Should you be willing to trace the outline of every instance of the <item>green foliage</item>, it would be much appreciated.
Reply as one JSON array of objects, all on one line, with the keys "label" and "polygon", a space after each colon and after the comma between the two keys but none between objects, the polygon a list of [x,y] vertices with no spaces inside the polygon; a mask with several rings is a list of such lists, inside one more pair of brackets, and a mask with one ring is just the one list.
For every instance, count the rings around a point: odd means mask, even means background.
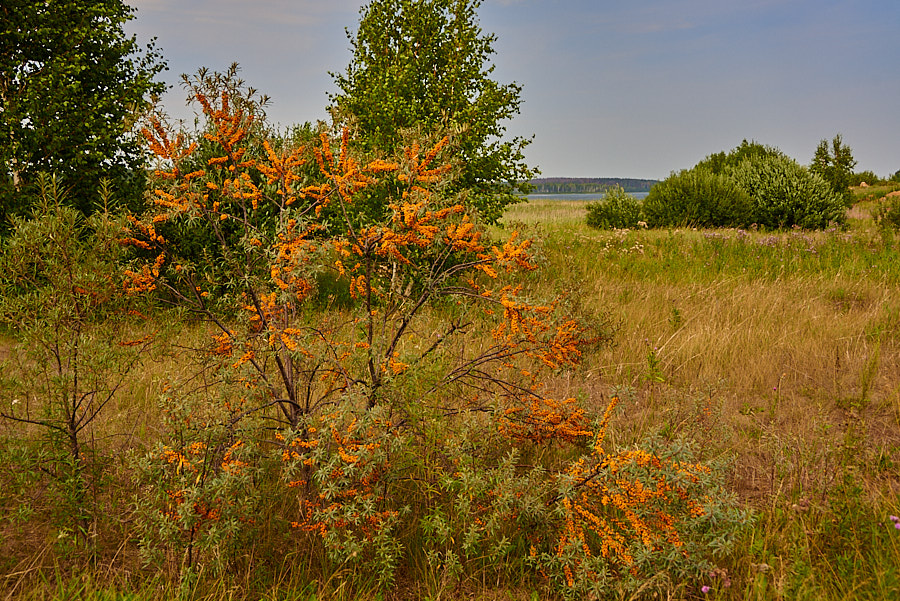
[{"label": "green foliage", "polygon": [[874,217],[878,225],[883,229],[889,229],[895,231],[900,231],[900,196],[891,196],[883,201],[877,208],[874,213]]},{"label": "green foliage", "polygon": [[647,223],[651,227],[679,226],[688,225],[702,227],[745,226],[753,221],[753,203],[749,195],[731,178],[708,167],[703,162],[694,168],[670,175],[667,179],[654,186],[642,205]]},{"label": "green foliage", "polygon": [[696,167],[707,168],[714,174],[725,174],[728,170],[736,167],[746,160],[754,162],[772,158],[785,156],[779,149],[753,141],[748,142],[745,138],[741,144],[728,152],[721,152],[710,155],[700,162]]},{"label": "green foliage", "polygon": [[153,79],[166,66],[151,44],[141,51],[134,36],[127,36],[122,26],[133,17],[134,10],[121,0],[88,1],[84,0],[11,0],[0,7],[0,102],[0,160],[4,166],[0,179],[0,228],[6,228],[9,215],[25,215],[34,198],[37,173],[55,173],[70,193],[66,202],[88,216],[94,211],[93,200],[101,178],[111,179],[119,201],[137,208],[144,188],[143,152],[131,131],[137,117],[146,108],[148,96],[164,91],[164,85]]},{"label": "green foliage", "polygon": [[[133,461],[135,483],[138,492],[135,496],[135,515],[140,537],[140,550],[145,562],[168,567],[183,578],[205,570],[215,574],[222,574],[247,547],[261,512],[264,461],[255,442],[258,423],[251,419],[239,420],[244,402],[227,400],[235,392],[222,386],[217,390],[183,391],[163,395],[160,400],[164,416],[164,436],[153,448]],[[224,394],[227,398],[208,398],[208,394]]]},{"label": "green foliage", "polygon": [[[14,218],[12,231],[0,253],[0,322],[15,337],[15,352],[0,367],[0,418],[18,427],[18,433],[9,443],[17,447],[18,458],[12,468],[24,484],[44,481],[57,500],[50,509],[55,523],[82,536],[96,511],[90,492],[96,492],[104,461],[93,446],[92,424],[126,384],[128,376],[146,345],[146,340],[123,340],[129,302],[122,293],[118,275],[121,248],[116,239],[122,225],[105,213],[97,213],[87,220],[77,210],[61,205],[62,197],[55,179],[39,178],[43,198],[30,219]],[[36,479],[26,475],[34,470]]]},{"label": "green foliage", "polygon": [[[358,128],[364,148],[391,155],[403,147],[405,130],[453,131],[462,171],[453,189],[466,192],[468,207],[477,210],[483,220],[494,223],[502,214],[504,207],[519,200],[515,191],[526,192],[534,173],[524,162],[523,149],[530,141],[518,137],[504,141],[505,121],[519,113],[521,88],[518,84],[500,84],[491,78],[494,35],[482,33],[476,13],[483,0],[373,0],[361,8],[358,30],[354,34],[348,33],[354,55],[344,74],[332,74],[340,92],[330,97],[334,106]],[[373,201],[377,207],[388,204],[385,198]]]},{"label": "green foliage", "polygon": [[851,175],[849,179],[849,186],[858,186],[863,183],[870,185],[879,184],[883,180],[870,170],[865,170],[867,171],[856,172]]},{"label": "green foliage", "polygon": [[637,226],[642,216],[640,201],[633,196],[627,193],[620,186],[616,185],[607,189],[603,198],[599,202],[587,204],[587,225],[598,229],[621,228],[632,228]]},{"label": "green foliage", "polygon": [[683,170],[654,186],[642,205],[647,224],[652,227],[688,225],[700,227],[743,227],[753,223],[772,229],[796,226],[812,229],[827,227],[830,223],[841,224],[845,221],[843,197],[838,196],[820,176],[811,173],[775,148],[745,141],[730,152],[711,155],[690,170]]},{"label": "green foliage", "polygon": [[822,229],[832,224],[842,224],[846,221],[844,199],[833,191],[832,187],[818,175],[811,173],[792,159],[783,155],[767,157],[761,160],[744,159],[739,165],[728,170],[730,177],[751,196],[754,202],[753,222],[770,229],[785,228],[796,226],[807,229]]},{"label": "green foliage", "polygon": [[[482,574],[496,578],[502,577],[507,570],[518,574],[526,567],[529,534],[535,534],[539,524],[546,528],[550,521],[546,502],[546,479],[542,470],[525,470],[516,468],[524,458],[516,448],[497,458],[491,453],[479,453],[473,457],[469,449],[474,440],[467,440],[462,444],[457,440],[450,446],[448,456],[458,463],[456,471],[442,473],[418,522],[421,538],[419,548],[424,554],[432,589],[456,586],[465,575]],[[471,429],[470,434],[476,435],[477,429]],[[467,455],[476,461],[466,461]]]},{"label": "green foliage", "polygon": [[853,183],[853,169],[857,163],[853,157],[851,148],[844,144],[841,135],[837,133],[832,140],[830,146],[826,139],[821,140],[817,147],[809,169],[812,173],[820,176],[830,185],[835,194],[840,196],[847,207],[852,206],[853,196],[849,188]]}]

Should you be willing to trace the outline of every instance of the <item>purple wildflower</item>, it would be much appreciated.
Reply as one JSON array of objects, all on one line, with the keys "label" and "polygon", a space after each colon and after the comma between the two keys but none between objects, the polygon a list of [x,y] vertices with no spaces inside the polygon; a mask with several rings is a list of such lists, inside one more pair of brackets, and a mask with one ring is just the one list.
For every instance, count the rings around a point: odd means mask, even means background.
[{"label": "purple wildflower", "polygon": [[701,587],[701,592],[705,594],[710,592],[711,588],[710,586],[706,585],[705,585]]}]

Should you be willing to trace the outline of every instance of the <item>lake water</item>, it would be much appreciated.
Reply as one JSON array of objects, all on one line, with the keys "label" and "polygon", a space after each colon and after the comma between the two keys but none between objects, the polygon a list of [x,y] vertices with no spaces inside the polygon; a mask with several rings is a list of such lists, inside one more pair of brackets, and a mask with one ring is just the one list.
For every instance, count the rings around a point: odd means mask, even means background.
[{"label": "lake water", "polygon": [[[603,193],[594,193],[592,194],[530,194],[526,196],[530,200],[560,200],[595,201],[600,200],[605,197]],[[643,199],[647,197],[648,192],[629,192],[630,195],[638,199]]]}]

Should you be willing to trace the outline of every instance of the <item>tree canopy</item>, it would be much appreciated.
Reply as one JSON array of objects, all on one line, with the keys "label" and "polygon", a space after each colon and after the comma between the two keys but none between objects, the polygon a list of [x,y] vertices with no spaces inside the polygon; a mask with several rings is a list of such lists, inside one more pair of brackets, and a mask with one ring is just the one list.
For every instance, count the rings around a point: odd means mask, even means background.
[{"label": "tree canopy", "polygon": [[777,148],[754,141],[743,139],[740,145],[727,152],[722,151],[708,155],[704,160],[698,163],[696,167],[706,168],[714,174],[723,174],[728,170],[736,167],[746,160],[754,162],[786,156]]},{"label": "tree canopy", "polygon": [[521,103],[521,86],[515,83],[501,84],[491,78],[495,67],[490,63],[496,36],[482,31],[476,14],[482,0],[372,0],[361,9],[359,27],[355,33],[348,33],[354,55],[344,74],[332,74],[340,91],[329,98],[338,112],[354,119],[366,150],[379,150],[389,154],[402,147],[404,130],[418,127],[427,130],[443,129],[456,132],[455,141],[462,164],[461,172],[454,185],[455,190],[467,190],[469,207],[477,209],[483,219],[494,222],[500,217],[504,207],[516,201],[515,191],[526,190],[534,172],[524,162],[523,149],[531,140],[520,138],[504,139],[504,121],[518,114]]},{"label": "tree canopy", "polygon": [[27,209],[30,188],[41,171],[57,174],[66,190],[70,204],[89,215],[101,178],[110,179],[121,200],[132,203],[141,196],[144,179],[142,151],[131,131],[135,120],[151,95],[162,93],[166,87],[154,77],[167,67],[151,41],[143,50],[134,36],[127,36],[122,26],[133,17],[134,10],[121,0],[5,0],[0,8],[0,137],[0,159],[4,164],[0,184],[0,228],[6,227],[8,216]]},{"label": "tree canopy", "polygon": [[841,196],[847,206],[852,205],[853,198],[849,188],[852,183],[853,175],[853,170],[856,165],[856,161],[852,155],[852,151],[848,145],[844,144],[841,135],[837,133],[832,140],[830,147],[828,140],[822,138],[817,147],[810,168],[811,172],[819,175],[830,184],[835,193]]}]

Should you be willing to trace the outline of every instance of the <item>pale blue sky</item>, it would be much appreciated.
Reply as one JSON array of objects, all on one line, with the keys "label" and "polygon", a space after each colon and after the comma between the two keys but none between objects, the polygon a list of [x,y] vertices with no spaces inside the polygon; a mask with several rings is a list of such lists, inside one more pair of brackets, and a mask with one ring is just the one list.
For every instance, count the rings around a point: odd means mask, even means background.
[{"label": "pale blue sky", "polygon": [[[510,134],[536,136],[525,156],[547,176],[664,178],[669,172],[689,167],[708,154],[735,147],[745,138],[776,146],[803,163],[808,163],[819,140],[841,133],[854,152],[859,166],[885,177],[900,169],[900,0],[485,0],[480,13],[483,30],[496,33],[495,77],[502,82],[516,81],[524,86],[522,113],[507,125]],[[363,1],[351,0],[132,0],[139,13],[127,28],[144,40],[154,35],[170,67],[165,79],[175,85],[180,73],[194,73],[201,65],[221,71],[234,61],[241,65],[243,79],[273,99],[268,115],[282,125],[325,118],[326,93],[335,89],[328,71],[343,71],[351,57],[344,27],[355,29]],[[183,91],[177,87],[164,100],[171,115],[184,118]]]}]

